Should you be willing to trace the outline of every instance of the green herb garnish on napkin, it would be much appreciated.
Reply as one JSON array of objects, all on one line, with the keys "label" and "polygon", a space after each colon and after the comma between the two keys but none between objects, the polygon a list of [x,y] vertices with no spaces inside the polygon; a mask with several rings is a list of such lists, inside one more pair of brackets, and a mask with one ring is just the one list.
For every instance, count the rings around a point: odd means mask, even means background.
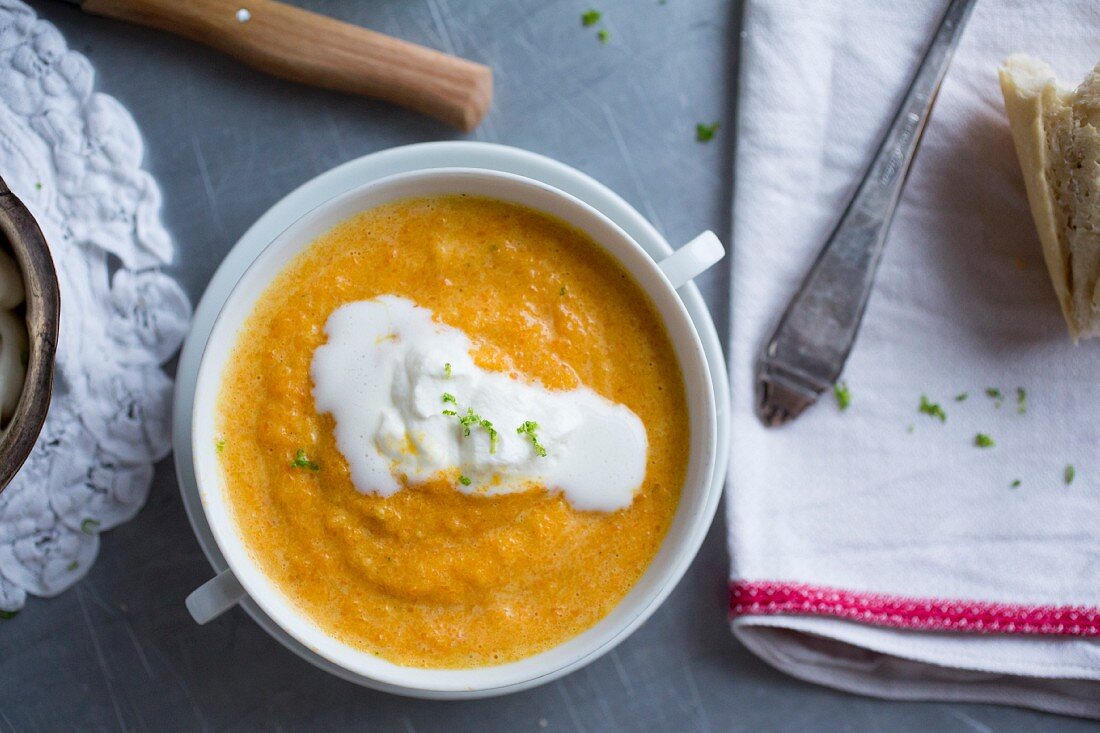
[{"label": "green herb garnish on napkin", "polygon": [[942,422],[946,422],[946,413],[938,403],[931,402],[925,395],[921,395],[918,409],[920,413],[925,414],[938,419]]},{"label": "green herb garnish on napkin", "polygon": [[837,401],[838,406],[841,411],[847,410],[851,403],[851,394],[848,386],[845,381],[838,381],[833,387],[833,391]]}]

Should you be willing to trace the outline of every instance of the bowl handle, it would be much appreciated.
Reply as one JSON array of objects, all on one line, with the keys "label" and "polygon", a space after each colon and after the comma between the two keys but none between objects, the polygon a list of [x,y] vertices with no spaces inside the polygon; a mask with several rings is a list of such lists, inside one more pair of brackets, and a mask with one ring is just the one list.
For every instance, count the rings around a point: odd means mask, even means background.
[{"label": "bowl handle", "polygon": [[231,570],[226,569],[196,589],[187,597],[185,604],[195,622],[202,625],[216,618],[245,598],[247,594]]},{"label": "bowl handle", "polygon": [[675,289],[686,284],[724,257],[725,249],[716,235],[708,230],[703,232],[657,264]]}]

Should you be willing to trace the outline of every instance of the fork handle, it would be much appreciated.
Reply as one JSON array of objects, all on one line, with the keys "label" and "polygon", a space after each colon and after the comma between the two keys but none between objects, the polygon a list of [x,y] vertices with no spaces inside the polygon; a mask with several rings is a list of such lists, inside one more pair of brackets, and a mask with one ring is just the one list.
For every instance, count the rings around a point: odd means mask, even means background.
[{"label": "fork handle", "polygon": [[876,274],[883,246],[907,175],[936,96],[957,43],[976,0],[951,1],[884,138],[847,207],[764,348],[757,370],[758,415],[765,425],[778,425],[796,417],[838,378],[855,341]]}]

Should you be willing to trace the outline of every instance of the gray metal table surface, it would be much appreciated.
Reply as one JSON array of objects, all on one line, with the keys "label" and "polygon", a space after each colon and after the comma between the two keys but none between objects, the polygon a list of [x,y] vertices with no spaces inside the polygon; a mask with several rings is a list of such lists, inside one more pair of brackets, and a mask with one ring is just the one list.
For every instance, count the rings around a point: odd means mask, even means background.
[{"label": "gray metal table surface", "polygon": [[[182,603],[187,593],[210,576],[210,569],[190,531],[170,459],[159,464],[148,504],[135,520],[104,535],[100,557],[87,579],[55,599],[32,599],[22,613],[0,625],[0,731],[109,730],[238,730],[547,731],[866,730],[1087,730],[1089,723],[996,706],[878,701],[835,692],[787,678],[755,659],[731,637],[726,617],[726,551],[721,513],[688,575],[654,617],[609,656],[555,683],[503,698],[465,702],[429,702],[382,694],[330,677],[284,649],[237,609],[203,628],[193,624]],[[515,145],[560,159],[598,178],[636,206],[675,244],[705,228],[729,233],[740,6],[737,0],[599,0],[608,43],[579,22],[589,4],[562,0],[316,0],[302,3],[320,12],[487,63],[495,69],[496,99],[489,117],[471,138]],[[225,252],[257,217],[289,190],[324,170],[363,154],[406,143],[463,137],[440,124],[379,103],[310,89],[264,76],[226,57],[174,36],[85,15],[65,4],[34,0],[34,9],[61,29],[72,47],[86,54],[97,69],[97,87],[127,105],[144,134],[147,166],[163,186],[163,216],[181,251],[175,272],[196,302]],[[728,268],[719,266],[699,281],[721,334],[727,330]],[[695,142],[694,125],[719,120],[719,133],[709,145]]]}]

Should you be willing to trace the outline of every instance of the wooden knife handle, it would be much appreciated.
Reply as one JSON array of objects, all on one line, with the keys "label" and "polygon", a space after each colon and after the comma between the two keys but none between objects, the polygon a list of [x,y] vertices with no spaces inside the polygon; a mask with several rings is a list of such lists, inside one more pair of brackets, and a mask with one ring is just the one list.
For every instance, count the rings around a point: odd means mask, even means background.
[{"label": "wooden knife handle", "polygon": [[487,112],[492,96],[492,75],[491,68],[272,0],[84,0],[82,8],[87,12],[165,30],[221,50],[262,71],[305,84],[382,99],[429,115],[469,132],[476,127]]}]

